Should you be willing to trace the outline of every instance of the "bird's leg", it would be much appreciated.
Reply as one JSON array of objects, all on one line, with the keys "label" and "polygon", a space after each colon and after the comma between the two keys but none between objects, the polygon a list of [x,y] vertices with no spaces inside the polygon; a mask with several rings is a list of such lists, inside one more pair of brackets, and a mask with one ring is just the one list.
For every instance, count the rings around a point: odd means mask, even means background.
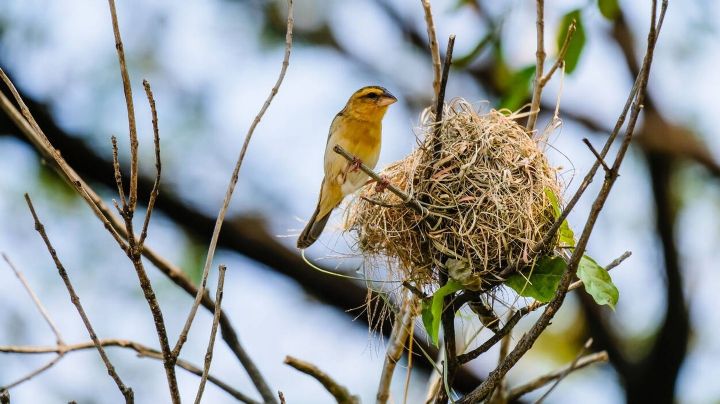
[{"label": "bird's leg", "polygon": [[389,181],[387,177],[383,175],[380,175],[380,181],[377,181],[375,187],[375,191],[376,193],[380,193],[384,192],[386,188],[390,185]]}]

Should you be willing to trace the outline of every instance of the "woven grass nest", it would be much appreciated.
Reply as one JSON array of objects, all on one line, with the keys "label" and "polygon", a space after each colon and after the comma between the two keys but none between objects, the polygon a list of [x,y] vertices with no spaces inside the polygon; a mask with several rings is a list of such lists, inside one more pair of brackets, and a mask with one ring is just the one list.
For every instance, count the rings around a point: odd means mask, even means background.
[{"label": "woven grass nest", "polygon": [[509,264],[519,263],[523,266],[529,266],[546,251],[534,251],[554,221],[553,209],[548,194],[560,195],[560,186],[556,171],[549,164],[540,141],[532,138],[525,129],[509,117],[495,110],[480,115],[465,99],[455,99],[445,106],[444,117],[437,132],[433,114],[427,110],[421,115],[419,146],[407,157],[390,165],[381,174],[393,184],[421,202],[430,212],[426,220],[388,190],[378,192],[374,187],[366,186],[347,208],[346,227],[357,239],[357,247],[368,262],[384,265],[392,277],[404,281],[411,281],[421,287],[437,286],[438,276],[432,269],[444,266],[451,277],[470,290],[487,290],[503,281],[499,273]]}]

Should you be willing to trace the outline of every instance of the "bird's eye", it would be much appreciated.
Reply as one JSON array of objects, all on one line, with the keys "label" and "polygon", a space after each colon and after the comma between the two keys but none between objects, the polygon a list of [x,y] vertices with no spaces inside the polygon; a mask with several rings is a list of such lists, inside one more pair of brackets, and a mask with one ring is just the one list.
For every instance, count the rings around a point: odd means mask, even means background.
[{"label": "bird's eye", "polygon": [[376,99],[378,98],[378,94],[376,93],[371,93],[367,95],[367,98],[372,99]]}]

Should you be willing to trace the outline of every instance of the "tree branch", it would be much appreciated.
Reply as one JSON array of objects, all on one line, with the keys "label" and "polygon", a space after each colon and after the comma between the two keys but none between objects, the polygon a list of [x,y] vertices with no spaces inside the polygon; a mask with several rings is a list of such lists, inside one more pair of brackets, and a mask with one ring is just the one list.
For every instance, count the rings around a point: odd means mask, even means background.
[{"label": "tree branch", "polygon": [[221,309],[221,304],[223,296],[223,292],[226,267],[223,265],[219,265],[219,275],[216,293],[215,310],[211,329],[210,338],[206,351],[204,365],[204,367],[195,401],[195,404],[200,404],[205,385],[209,376],[210,367],[212,359],[215,340],[219,322]]},{"label": "tree branch", "polygon": [[[0,346],[0,353],[10,353],[34,355],[52,353],[63,353],[79,351],[91,349],[95,349],[95,343],[91,341],[75,344],[51,346]],[[163,354],[157,350],[133,341],[121,339],[100,339],[99,344],[104,347],[116,347],[133,350],[137,353],[139,357],[144,357],[163,361]],[[238,400],[250,404],[259,404],[259,402],[238,391],[213,375],[209,375],[208,380]],[[179,359],[175,365],[189,372],[198,376],[202,376],[203,370],[187,361]]]},{"label": "tree branch", "polygon": [[581,369],[595,363],[607,362],[608,358],[607,352],[603,351],[584,356],[566,367],[552,372],[546,375],[541,376],[536,379],[524,384],[511,389],[508,394],[508,400],[516,400],[526,394],[536,390],[552,382],[560,379],[571,372]]},{"label": "tree branch", "polygon": [[35,228],[43,240],[50,254],[67,289],[73,304],[76,308],[87,330],[90,337],[93,341],[107,369],[108,373],[115,382],[125,399],[125,402],[129,404],[134,402],[134,394],[131,388],[125,386],[105,352],[89,320],[71,283],[67,272],[58,257],[46,233],[43,225],[39,219],[29,196],[25,193],[25,198],[35,223]]},{"label": "tree branch", "polygon": [[130,208],[134,211],[137,201],[138,160],[138,145],[137,132],[133,102],[132,89],[126,63],[123,44],[121,38],[115,4],[115,0],[108,0],[110,11],[113,31],[118,58],[126,104],[129,129],[131,156],[131,161],[129,201]]},{"label": "tree branch", "polygon": [[320,382],[332,396],[336,399],[338,404],[359,404],[360,402],[359,397],[352,395],[347,388],[339,384],[330,376],[312,364],[290,356],[286,356],[284,363],[314,378]]},{"label": "tree branch", "polygon": [[530,112],[528,117],[527,128],[531,133],[534,130],[539,112],[539,108],[543,85],[542,86],[544,64],[546,55],[544,48],[544,0],[536,0],[536,68]]}]

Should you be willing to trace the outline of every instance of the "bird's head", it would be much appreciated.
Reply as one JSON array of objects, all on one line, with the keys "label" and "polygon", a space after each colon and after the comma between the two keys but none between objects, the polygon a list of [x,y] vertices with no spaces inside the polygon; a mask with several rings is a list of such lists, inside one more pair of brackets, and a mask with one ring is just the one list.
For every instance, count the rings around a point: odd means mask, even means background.
[{"label": "bird's head", "polygon": [[359,119],[368,120],[381,120],[387,110],[388,106],[396,102],[397,98],[386,89],[379,86],[368,86],[360,89],[351,96],[345,108],[345,112]]}]

